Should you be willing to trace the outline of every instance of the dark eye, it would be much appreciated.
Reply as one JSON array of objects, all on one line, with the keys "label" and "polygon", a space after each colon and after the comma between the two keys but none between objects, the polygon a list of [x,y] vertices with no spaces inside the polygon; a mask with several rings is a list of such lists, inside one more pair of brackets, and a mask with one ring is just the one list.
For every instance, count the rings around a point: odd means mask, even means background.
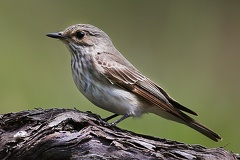
[{"label": "dark eye", "polygon": [[82,31],[78,31],[77,33],[76,31],[76,36],[78,39],[82,39],[84,37],[85,33]]}]

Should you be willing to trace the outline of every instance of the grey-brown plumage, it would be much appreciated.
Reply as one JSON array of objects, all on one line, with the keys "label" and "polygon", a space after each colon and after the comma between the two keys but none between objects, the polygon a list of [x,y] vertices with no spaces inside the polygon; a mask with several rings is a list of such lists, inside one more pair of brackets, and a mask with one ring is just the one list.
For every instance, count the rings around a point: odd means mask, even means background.
[{"label": "grey-brown plumage", "polygon": [[220,136],[208,128],[199,123],[184,113],[185,112],[193,115],[197,115],[195,112],[185,107],[169,96],[162,88],[139,72],[114,46],[108,35],[104,32],[96,27],[88,24],[78,24],[69,27],[61,32],[48,34],[47,36],[60,39],[64,42],[71,53],[72,61],[71,60],[73,78],[76,85],[83,95],[96,105],[117,115],[124,115],[122,118],[113,123],[114,125],[124,119],[130,116],[140,116],[144,113],[153,113],[167,119],[175,121],[186,125],[196,130],[215,141],[221,140]]}]

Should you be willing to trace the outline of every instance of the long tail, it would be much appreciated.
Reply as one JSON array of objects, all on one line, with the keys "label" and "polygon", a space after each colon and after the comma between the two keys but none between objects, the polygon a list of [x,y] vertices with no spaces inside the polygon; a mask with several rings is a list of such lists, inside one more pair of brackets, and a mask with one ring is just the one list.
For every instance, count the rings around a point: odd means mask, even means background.
[{"label": "long tail", "polygon": [[222,138],[216,133],[210,129],[203,125],[199,123],[194,120],[190,121],[189,121],[187,125],[192,128],[206,136],[213,140],[217,142],[220,140],[222,140]]},{"label": "long tail", "polygon": [[217,142],[221,140],[223,139],[216,133],[207,127],[199,123],[192,118],[187,115],[179,110],[177,110],[175,111],[179,114],[175,114],[168,112],[164,112],[161,110],[157,108],[157,109],[152,110],[152,114],[153,113],[164,118],[180,123],[181,123],[190,127],[206,136],[213,140]]}]

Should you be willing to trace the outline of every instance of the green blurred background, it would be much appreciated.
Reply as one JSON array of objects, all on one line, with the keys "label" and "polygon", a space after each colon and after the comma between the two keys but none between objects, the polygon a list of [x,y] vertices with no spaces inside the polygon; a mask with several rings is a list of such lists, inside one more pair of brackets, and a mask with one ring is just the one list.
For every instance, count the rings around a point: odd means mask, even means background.
[{"label": "green blurred background", "polygon": [[90,23],[104,30],[112,39],[115,45],[140,71],[163,87],[173,97],[180,102],[198,113],[197,120],[208,126],[225,138],[222,142],[216,143],[187,127],[163,119],[151,114],[147,114],[140,118],[130,118],[119,124],[119,127],[139,133],[151,135],[193,144],[199,144],[209,147],[223,147],[234,152],[240,152],[240,140],[239,136],[240,128],[240,110],[239,106],[240,100],[240,0],[226,0],[181,1],[177,0],[167,1],[152,0],[148,1],[135,0],[129,1],[106,1],[94,0],[82,1],[78,0],[72,1],[61,1],[57,0],[47,1],[17,1],[9,0],[0,2],[0,45],[0,113],[15,112],[36,107],[47,108],[77,108],[83,111],[89,110],[104,117],[109,116],[109,112],[99,109],[82,96],[73,83],[70,67],[70,55],[64,45],[58,41],[45,37],[46,33],[63,30],[70,25],[78,23]]}]

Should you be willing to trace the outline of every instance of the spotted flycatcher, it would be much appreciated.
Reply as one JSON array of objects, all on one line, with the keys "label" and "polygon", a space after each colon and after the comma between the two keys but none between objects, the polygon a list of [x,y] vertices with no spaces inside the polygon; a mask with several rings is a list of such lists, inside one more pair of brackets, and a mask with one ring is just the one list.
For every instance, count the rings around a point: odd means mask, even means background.
[{"label": "spotted flycatcher", "polygon": [[60,32],[46,34],[48,37],[60,39],[67,47],[71,54],[71,61],[72,75],[75,83],[80,92],[90,101],[97,106],[114,113],[115,114],[105,119],[109,120],[119,115],[124,115],[110,125],[114,125],[130,116],[138,117],[145,113],[153,113],[167,119],[175,121],[186,125],[198,131],[216,142],[222,138],[210,129],[199,123],[183,112],[186,112],[193,115],[197,115],[195,112],[185,107],[172,98],[159,86],[140,72],[115,48],[109,36],[97,27],[87,24],[77,24],[71,26]]}]

